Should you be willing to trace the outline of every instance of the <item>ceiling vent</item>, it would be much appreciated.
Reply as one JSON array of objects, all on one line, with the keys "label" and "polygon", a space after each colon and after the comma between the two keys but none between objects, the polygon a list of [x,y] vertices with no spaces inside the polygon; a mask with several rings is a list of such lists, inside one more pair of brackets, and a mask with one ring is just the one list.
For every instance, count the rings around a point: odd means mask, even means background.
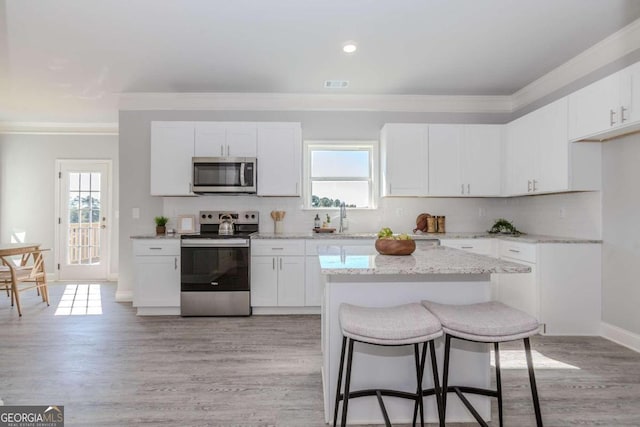
[{"label": "ceiling vent", "polygon": [[344,80],[326,80],[324,83],[324,88],[329,89],[343,89],[348,87],[349,83],[348,81]]}]

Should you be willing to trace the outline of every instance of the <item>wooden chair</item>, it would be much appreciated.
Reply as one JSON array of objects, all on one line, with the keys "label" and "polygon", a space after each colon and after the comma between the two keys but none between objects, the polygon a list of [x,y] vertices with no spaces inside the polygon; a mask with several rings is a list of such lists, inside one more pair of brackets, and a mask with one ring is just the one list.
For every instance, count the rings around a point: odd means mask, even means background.
[{"label": "wooden chair", "polygon": [[[4,289],[11,294],[12,306],[15,304],[18,310],[19,316],[22,316],[19,293],[26,290],[36,288],[43,300],[49,307],[49,299],[43,253],[46,249],[40,249],[37,247],[28,247],[14,251],[11,256],[0,256],[2,263],[0,267],[0,289]],[[21,256],[19,264],[14,263],[12,256]]]}]

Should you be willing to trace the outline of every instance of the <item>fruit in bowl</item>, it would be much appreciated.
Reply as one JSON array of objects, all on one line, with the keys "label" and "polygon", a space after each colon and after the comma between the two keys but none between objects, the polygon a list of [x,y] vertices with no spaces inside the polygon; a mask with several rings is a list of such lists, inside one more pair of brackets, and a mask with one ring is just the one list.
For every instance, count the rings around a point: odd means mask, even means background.
[{"label": "fruit in bowl", "polygon": [[415,242],[410,236],[404,233],[399,235],[394,235],[391,229],[387,227],[385,227],[378,232],[378,238],[375,243],[375,247],[378,252],[383,255],[409,255],[413,253],[416,247]]}]

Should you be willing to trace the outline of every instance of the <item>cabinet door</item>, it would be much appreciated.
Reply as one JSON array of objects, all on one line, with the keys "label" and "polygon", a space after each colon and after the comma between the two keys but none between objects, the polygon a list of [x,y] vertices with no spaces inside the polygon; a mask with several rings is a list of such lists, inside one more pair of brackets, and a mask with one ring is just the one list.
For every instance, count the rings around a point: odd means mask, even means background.
[{"label": "cabinet door", "polygon": [[622,77],[623,81],[621,89],[621,108],[625,109],[620,111],[620,123],[625,125],[632,122],[636,122],[640,121],[640,62],[639,62],[622,71]]},{"label": "cabinet door", "polygon": [[237,124],[228,124],[226,132],[226,156],[233,157],[257,157],[257,128],[255,124],[251,123],[239,123]]},{"label": "cabinet door", "polygon": [[383,127],[381,138],[381,153],[383,180],[382,196],[423,196],[428,194],[428,166],[429,162],[428,151],[428,126],[420,124],[388,124]]},{"label": "cabinet door", "polygon": [[299,123],[285,123],[281,124],[258,124],[257,163],[257,194],[261,196],[300,196],[301,165],[302,161],[301,154],[302,147],[301,128]]},{"label": "cabinet door", "polygon": [[500,196],[501,190],[502,140],[503,125],[464,125],[462,129],[461,164],[461,182],[464,186],[465,194],[475,196]]},{"label": "cabinet door", "polygon": [[226,133],[225,126],[221,123],[213,123],[203,122],[195,124],[195,147],[194,151],[196,157],[220,157],[225,156],[226,138]]},{"label": "cabinet door", "polygon": [[305,306],[320,306],[322,301],[323,285],[323,281],[320,270],[320,264],[318,256],[306,256],[305,275]]},{"label": "cabinet door", "polygon": [[156,196],[179,196],[192,195],[191,189],[192,159],[194,152],[194,124],[189,122],[151,122],[150,161],[150,194]]},{"label": "cabinet door", "polygon": [[260,256],[256,257],[251,258],[251,306],[257,307],[264,306],[275,307],[278,303],[278,272],[276,264],[277,258],[273,257]]},{"label": "cabinet door", "polygon": [[539,291],[536,272],[536,265],[518,260],[510,260],[530,266],[532,270],[530,273],[508,274],[493,275],[497,277],[497,300],[517,309],[521,310],[535,317],[540,321],[539,308]]},{"label": "cabinet door", "polygon": [[574,140],[590,135],[605,131],[619,124],[619,97],[620,73],[615,73],[569,95],[569,139]]},{"label": "cabinet door", "polygon": [[429,195],[442,196],[458,196],[466,194],[466,188],[461,181],[461,174],[460,161],[461,155],[460,150],[462,134],[462,125],[429,125],[428,130],[428,156],[429,160],[428,165],[428,181]]},{"label": "cabinet door", "polygon": [[134,306],[139,307],[180,307],[180,260],[178,256],[137,256],[134,258],[135,266],[135,273]]},{"label": "cabinet door", "polygon": [[506,170],[504,186],[507,195],[513,195],[526,194],[531,191],[531,184],[534,174],[533,158],[535,157],[535,136],[537,132],[528,116],[524,116],[508,124],[506,130],[505,151],[505,157],[504,161]]},{"label": "cabinet door", "polygon": [[536,170],[533,178],[535,180],[533,192],[565,191],[569,189],[569,151],[570,147],[567,134],[568,101],[566,97],[545,106],[534,113],[534,125],[537,130],[536,150],[535,157]]},{"label": "cabinet door", "polygon": [[277,293],[278,297],[278,306],[294,306],[299,307],[305,305],[305,272],[304,270],[305,258],[301,256],[286,256],[277,258],[278,267],[278,289]]}]

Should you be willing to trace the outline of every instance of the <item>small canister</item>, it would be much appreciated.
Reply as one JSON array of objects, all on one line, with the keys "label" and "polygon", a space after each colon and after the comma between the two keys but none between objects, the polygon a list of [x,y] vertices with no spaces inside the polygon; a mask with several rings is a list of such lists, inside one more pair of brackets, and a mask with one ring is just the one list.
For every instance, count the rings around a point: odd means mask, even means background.
[{"label": "small canister", "polygon": [[445,216],[437,216],[437,232],[440,233],[444,233],[446,232],[445,221]]},{"label": "small canister", "polygon": [[437,231],[437,224],[436,217],[431,216],[427,218],[427,233],[436,233]]}]

